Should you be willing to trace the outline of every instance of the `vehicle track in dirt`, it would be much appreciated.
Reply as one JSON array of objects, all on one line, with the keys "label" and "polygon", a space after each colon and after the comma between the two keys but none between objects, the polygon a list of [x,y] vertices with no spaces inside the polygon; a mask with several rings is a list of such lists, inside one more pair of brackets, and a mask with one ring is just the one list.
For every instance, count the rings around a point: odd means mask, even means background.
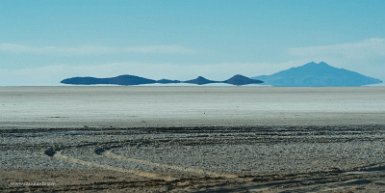
[{"label": "vehicle track in dirt", "polygon": [[[366,126],[302,126],[294,127],[290,126],[268,127],[225,127],[159,128],[101,129],[87,128],[83,130],[67,129],[20,130],[14,129],[0,130],[0,134],[3,140],[0,145],[0,150],[14,151],[16,157],[25,155],[16,155],[26,149],[37,153],[42,162],[47,159],[51,159],[49,167],[53,169],[57,168],[57,161],[73,164],[60,166],[75,169],[83,165],[90,171],[100,169],[121,175],[138,176],[141,180],[85,181],[79,184],[58,185],[54,187],[14,187],[3,185],[0,189],[4,192],[10,192],[14,191],[25,192],[35,188],[36,191],[49,192],[53,190],[57,192],[98,191],[107,191],[130,190],[130,188],[138,188],[143,191],[160,190],[164,192],[269,192],[309,192],[313,191],[338,192],[350,191],[366,187],[385,188],[385,182],[380,180],[385,178],[385,164],[380,154],[371,154],[366,158],[367,152],[357,152],[359,156],[352,154],[349,162],[336,167],[327,165],[318,169],[306,171],[288,169],[277,172],[261,172],[255,168],[249,171],[228,172],[226,168],[232,166],[220,166],[218,170],[211,168],[219,160],[213,160],[209,157],[201,157],[209,161],[203,165],[190,165],[188,157],[184,158],[173,152],[169,156],[162,153],[171,150],[183,153],[187,147],[187,154],[201,148],[205,151],[212,152],[210,148],[223,147],[230,150],[236,148],[245,146],[255,147],[257,152],[259,148],[278,145],[286,148],[295,145],[316,148],[331,145],[331,151],[334,147],[342,148],[343,152],[348,153],[353,144],[378,144],[367,148],[369,151],[384,152],[381,146],[385,141],[385,126],[379,125],[370,125]],[[318,162],[309,162],[310,166],[325,163],[308,155],[311,151],[303,155],[308,159],[314,159]],[[272,161],[273,166],[278,167],[281,162]],[[275,155],[266,154],[260,158],[264,158]],[[354,160],[363,156],[364,161]],[[301,165],[289,166],[294,169]],[[163,156],[162,160],[157,159],[159,155]],[[237,164],[249,164],[241,161]],[[245,160],[252,159],[246,155]],[[32,159],[30,167],[34,168]],[[170,164],[173,160],[179,163]],[[135,168],[135,164],[142,167]]]}]

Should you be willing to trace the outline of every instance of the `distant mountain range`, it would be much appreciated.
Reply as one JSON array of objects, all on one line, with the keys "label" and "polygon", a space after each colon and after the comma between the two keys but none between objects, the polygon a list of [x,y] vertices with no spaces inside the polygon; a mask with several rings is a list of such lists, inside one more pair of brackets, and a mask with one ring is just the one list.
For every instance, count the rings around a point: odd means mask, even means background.
[{"label": "distant mountain range", "polygon": [[226,80],[222,81],[218,81],[210,80],[201,76],[194,79],[185,81],[165,79],[155,80],[137,76],[133,75],[119,75],[121,76],[106,78],[84,77],[75,77],[62,80],[61,83],[65,84],[80,85],[93,85],[102,84],[125,85],[139,85],[159,83],[161,84],[182,83],[187,83],[201,85],[215,83],[225,83],[229,84],[236,85],[258,84],[263,83],[263,81],[252,79],[248,77],[241,75],[236,75]]},{"label": "distant mountain range", "polygon": [[185,83],[201,85],[216,83],[224,83],[234,85],[261,84],[275,86],[300,87],[328,87],[351,86],[359,86],[382,83],[382,81],[362,74],[341,68],[334,67],[324,62],[317,63],[311,62],[298,67],[295,67],[269,75],[256,76],[251,78],[238,74],[226,80],[222,81],[211,80],[201,76],[194,79],[184,81],[165,79],[155,80],[133,75],[122,75],[115,77],[106,78],[86,77],[75,77],[62,80],[61,83],[65,84],[80,85],[93,85],[102,84],[125,85],[138,85],[159,83],[160,84],[166,84]]},{"label": "distant mountain range", "polygon": [[317,63],[311,62],[304,65],[297,67],[295,67],[275,73],[270,75],[256,76],[252,78],[264,81],[264,84],[268,85],[277,86],[300,87],[329,87],[352,86],[359,86],[382,83],[381,80],[366,76],[359,73],[348,70],[341,68],[336,68],[324,62]]}]

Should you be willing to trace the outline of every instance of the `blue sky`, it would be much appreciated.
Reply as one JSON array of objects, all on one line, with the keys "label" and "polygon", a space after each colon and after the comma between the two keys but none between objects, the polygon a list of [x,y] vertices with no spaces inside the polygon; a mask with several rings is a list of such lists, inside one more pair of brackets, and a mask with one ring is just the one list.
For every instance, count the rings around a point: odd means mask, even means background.
[{"label": "blue sky", "polygon": [[121,74],[132,74],[156,78],[166,78],[187,79],[202,75],[215,79],[222,79],[238,73],[250,76],[272,73],[293,66],[297,66],[312,61],[325,61],[334,66],[346,68],[385,80],[385,12],[385,0],[353,0],[345,1],[325,0],[319,1],[295,0],[132,0],[0,0],[0,85],[57,85],[61,79],[73,76],[113,76]]}]

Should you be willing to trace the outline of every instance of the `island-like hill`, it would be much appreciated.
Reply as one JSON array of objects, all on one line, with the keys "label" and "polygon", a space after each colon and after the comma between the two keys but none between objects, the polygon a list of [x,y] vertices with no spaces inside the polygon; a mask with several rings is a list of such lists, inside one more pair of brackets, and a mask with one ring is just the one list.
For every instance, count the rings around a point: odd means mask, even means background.
[{"label": "island-like hill", "polygon": [[236,75],[225,81],[220,81],[210,80],[201,76],[194,79],[185,81],[165,79],[155,80],[133,75],[122,75],[120,76],[107,78],[85,77],[78,77],[68,78],[61,81],[61,83],[65,84],[80,85],[96,85],[101,84],[124,85],[135,85],[152,84],[157,83],[164,84],[187,83],[201,85],[215,83],[225,83],[235,85],[255,84],[259,84],[263,82],[263,81],[253,79],[240,75]]},{"label": "island-like hill", "polygon": [[192,84],[203,85],[213,83],[217,83],[221,82],[219,81],[210,80],[204,77],[200,76],[197,77],[197,78],[185,81],[182,82],[186,83],[190,83]]},{"label": "island-like hill", "polygon": [[75,77],[62,80],[61,83],[65,84],[82,85],[90,85],[103,84],[124,85],[133,85],[152,84],[157,82],[157,81],[133,75],[119,75],[121,76],[106,78],[85,77]]},{"label": "island-like hill", "polygon": [[263,83],[263,81],[254,79],[241,75],[238,74],[222,82],[225,83],[226,83],[234,85],[239,85],[237,86],[241,85],[254,84],[258,84]]},{"label": "island-like hill", "polygon": [[262,80],[267,85],[278,86],[301,87],[328,87],[351,86],[360,86],[372,84],[377,84],[382,82],[381,80],[366,76],[359,73],[341,68],[337,68],[330,65],[324,62],[317,63],[311,62],[304,65],[297,67],[295,67],[275,73],[270,75],[266,75],[253,77],[255,79]]}]

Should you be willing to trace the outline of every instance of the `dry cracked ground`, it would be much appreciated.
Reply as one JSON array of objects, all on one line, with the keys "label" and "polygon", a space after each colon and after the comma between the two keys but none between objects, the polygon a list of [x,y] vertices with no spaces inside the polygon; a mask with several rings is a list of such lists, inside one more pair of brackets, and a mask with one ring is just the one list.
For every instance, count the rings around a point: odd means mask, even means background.
[{"label": "dry cracked ground", "polygon": [[[0,192],[184,192],[385,192],[385,90],[376,88],[346,89],[339,90],[331,89],[316,90],[312,89],[236,88],[91,88],[0,88]],[[172,106],[168,106],[173,100],[177,104]],[[182,112],[173,118],[174,112]],[[285,100],[279,100],[283,95]]]}]

